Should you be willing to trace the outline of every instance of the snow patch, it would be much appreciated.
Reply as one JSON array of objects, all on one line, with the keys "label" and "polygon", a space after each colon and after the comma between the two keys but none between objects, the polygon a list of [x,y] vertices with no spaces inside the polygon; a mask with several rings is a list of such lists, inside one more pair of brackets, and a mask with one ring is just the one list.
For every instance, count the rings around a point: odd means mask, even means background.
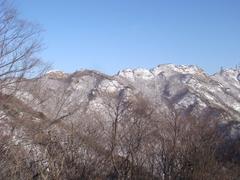
[{"label": "snow patch", "polygon": [[154,78],[154,76],[149,70],[141,68],[137,69],[136,68],[133,72],[135,77],[139,77],[145,80],[149,80]]},{"label": "snow patch", "polygon": [[127,69],[120,71],[118,74],[118,76],[123,77],[129,80],[134,81],[134,74],[132,69]]},{"label": "snow patch", "polygon": [[100,84],[100,88],[102,92],[103,91],[110,93],[113,93],[120,89],[121,87],[121,85],[115,80],[111,81],[107,80],[105,80]]},{"label": "snow patch", "polygon": [[119,76],[123,77],[129,80],[133,81],[137,78],[140,78],[146,80],[150,80],[154,78],[155,77],[153,73],[147,69],[141,68],[137,68],[139,69],[133,69],[135,70],[130,69],[126,69],[119,72],[118,75]]},{"label": "snow patch", "polygon": [[47,77],[52,78],[57,78],[62,79],[60,78],[65,78],[69,75],[68,74],[62,71],[58,70],[51,70],[47,72],[46,73]]},{"label": "snow patch", "polygon": [[163,64],[158,66],[152,70],[152,73],[156,76],[163,72],[165,74],[169,76],[175,74],[176,72],[184,74],[199,74],[203,73],[203,70],[198,67],[194,65],[181,65],[167,64]]}]

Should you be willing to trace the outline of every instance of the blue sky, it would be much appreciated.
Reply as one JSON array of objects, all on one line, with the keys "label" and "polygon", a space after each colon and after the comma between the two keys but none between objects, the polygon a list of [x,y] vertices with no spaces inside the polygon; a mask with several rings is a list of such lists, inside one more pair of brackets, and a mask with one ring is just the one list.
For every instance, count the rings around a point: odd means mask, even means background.
[{"label": "blue sky", "polygon": [[15,0],[14,3],[22,17],[39,24],[44,28],[45,32],[43,33],[45,50],[41,54],[43,59],[52,63],[54,69],[63,70],[67,72],[72,72],[83,68],[99,70],[106,73],[111,74],[117,73],[119,69],[144,67],[151,68],[160,64],[168,63],[181,64],[195,64],[206,70],[210,74],[219,70],[221,66],[226,67],[233,67],[240,62],[240,0]]}]

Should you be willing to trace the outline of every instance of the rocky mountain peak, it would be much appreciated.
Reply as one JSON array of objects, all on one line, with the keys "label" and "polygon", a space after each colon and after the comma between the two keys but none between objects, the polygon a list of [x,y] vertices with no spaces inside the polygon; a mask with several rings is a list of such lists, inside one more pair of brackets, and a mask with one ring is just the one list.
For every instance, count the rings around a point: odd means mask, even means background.
[{"label": "rocky mountain peak", "polygon": [[159,73],[163,73],[169,75],[176,73],[185,74],[202,74],[205,72],[202,69],[195,65],[183,65],[167,64],[161,64],[151,70],[152,71],[154,75],[158,75]]},{"label": "rocky mountain peak", "polygon": [[68,77],[69,74],[59,70],[51,70],[47,72],[46,75],[48,78],[53,79],[62,79]]},{"label": "rocky mountain peak", "polygon": [[156,67],[151,69],[140,68],[134,69],[128,69],[122,70],[118,72],[117,76],[133,81],[137,79],[150,80],[160,75],[160,74],[164,74],[164,76],[168,77],[173,75],[180,74],[187,75],[185,74],[201,76],[203,75],[206,76],[206,74],[202,69],[197,66],[193,65],[184,65],[166,64],[161,64]]}]

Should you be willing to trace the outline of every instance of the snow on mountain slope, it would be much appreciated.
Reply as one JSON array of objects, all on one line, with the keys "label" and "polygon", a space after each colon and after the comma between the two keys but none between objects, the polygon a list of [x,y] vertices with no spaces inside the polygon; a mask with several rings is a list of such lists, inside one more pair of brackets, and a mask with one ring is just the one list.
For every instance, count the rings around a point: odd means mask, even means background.
[{"label": "snow on mountain slope", "polygon": [[[229,127],[229,133],[231,137],[239,137],[240,111],[240,83],[237,78],[240,72],[233,69],[225,70],[210,76],[201,69],[196,66],[182,66],[170,64],[160,65],[150,70],[141,68],[123,70],[113,76],[106,75],[97,71],[89,70],[82,70],[70,74],[58,71],[47,72],[42,78],[26,80],[19,85],[18,90],[13,98],[4,103],[2,100],[10,95],[4,95],[0,96],[0,127],[1,133],[9,137],[16,144],[22,144],[25,151],[30,153],[30,149],[34,156],[30,156],[37,159],[39,152],[44,152],[42,144],[44,144],[49,135],[48,132],[52,130],[56,131],[59,136],[64,136],[65,133],[71,130],[70,127],[76,127],[83,137],[85,131],[89,134],[99,131],[97,138],[101,144],[107,144],[108,133],[111,133],[112,122],[114,118],[121,109],[118,103],[122,103],[124,109],[128,107],[126,102],[135,103],[138,98],[145,100],[154,111],[154,120],[166,115],[178,113],[184,117],[196,117],[207,121],[213,119],[219,120],[220,124],[225,127]],[[138,113],[140,114],[145,108],[144,103],[141,103]],[[131,118],[126,118],[123,124],[127,121],[131,121]],[[149,122],[152,122],[150,117]]]},{"label": "snow on mountain slope", "polygon": [[[238,72],[231,70],[227,70],[223,73],[221,75],[218,73],[212,76],[208,76],[204,71],[196,66],[191,65],[189,66],[182,65],[164,64],[150,70],[146,70],[141,69],[120,71],[118,75],[122,79],[126,79],[132,85],[137,89],[148,96],[148,98],[151,93],[153,99],[160,96],[159,102],[162,97],[166,98],[173,105],[179,108],[187,109],[190,106],[196,106],[197,109],[201,109],[205,107],[217,108],[223,110],[227,112],[233,116],[238,119],[240,116],[240,103],[239,99],[240,93],[240,85],[237,79]],[[140,70],[142,72],[140,77],[138,74]],[[152,77],[147,79],[146,77]]]},{"label": "snow on mountain slope", "polygon": [[[129,97],[133,97],[139,94],[148,99],[153,105],[158,107],[159,111],[171,111],[174,109],[184,114],[190,114],[200,116],[212,111],[223,112],[227,114],[229,119],[240,120],[240,85],[237,79],[238,71],[232,69],[217,73],[211,76],[207,75],[203,70],[196,66],[192,65],[187,66],[185,65],[163,64],[149,70],[141,68],[137,69],[126,69],[113,76],[106,75],[97,71],[85,70],[80,71],[70,74],[58,71],[49,72],[38,82],[36,83],[41,91],[37,98],[34,94],[35,89],[28,90],[24,87],[31,87],[31,82],[24,85],[22,91],[27,91],[29,98],[31,95],[38,99],[38,102],[44,102],[39,105],[33,104],[38,111],[42,111],[47,114],[58,106],[60,107],[62,102],[66,112],[74,108],[74,106],[80,106],[93,111],[100,111],[104,112],[108,110],[102,105],[103,99],[117,97],[121,92],[125,92],[124,96]],[[31,103],[26,98],[25,103]]]}]

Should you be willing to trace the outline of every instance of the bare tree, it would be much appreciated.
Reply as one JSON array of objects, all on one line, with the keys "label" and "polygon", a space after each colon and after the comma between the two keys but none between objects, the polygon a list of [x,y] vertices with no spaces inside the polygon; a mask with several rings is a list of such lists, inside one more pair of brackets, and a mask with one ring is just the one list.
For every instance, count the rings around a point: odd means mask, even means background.
[{"label": "bare tree", "polygon": [[38,26],[31,23],[25,20],[20,19],[16,10],[9,2],[5,0],[1,0],[0,3],[0,91],[8,89],[15,90],[16,84],[22,81],[26,78],[35,77],[39,76],[45,69],[46,66],[41,61],[36,55],[41,49],[41,38],[40,36],[41,30]]}]

